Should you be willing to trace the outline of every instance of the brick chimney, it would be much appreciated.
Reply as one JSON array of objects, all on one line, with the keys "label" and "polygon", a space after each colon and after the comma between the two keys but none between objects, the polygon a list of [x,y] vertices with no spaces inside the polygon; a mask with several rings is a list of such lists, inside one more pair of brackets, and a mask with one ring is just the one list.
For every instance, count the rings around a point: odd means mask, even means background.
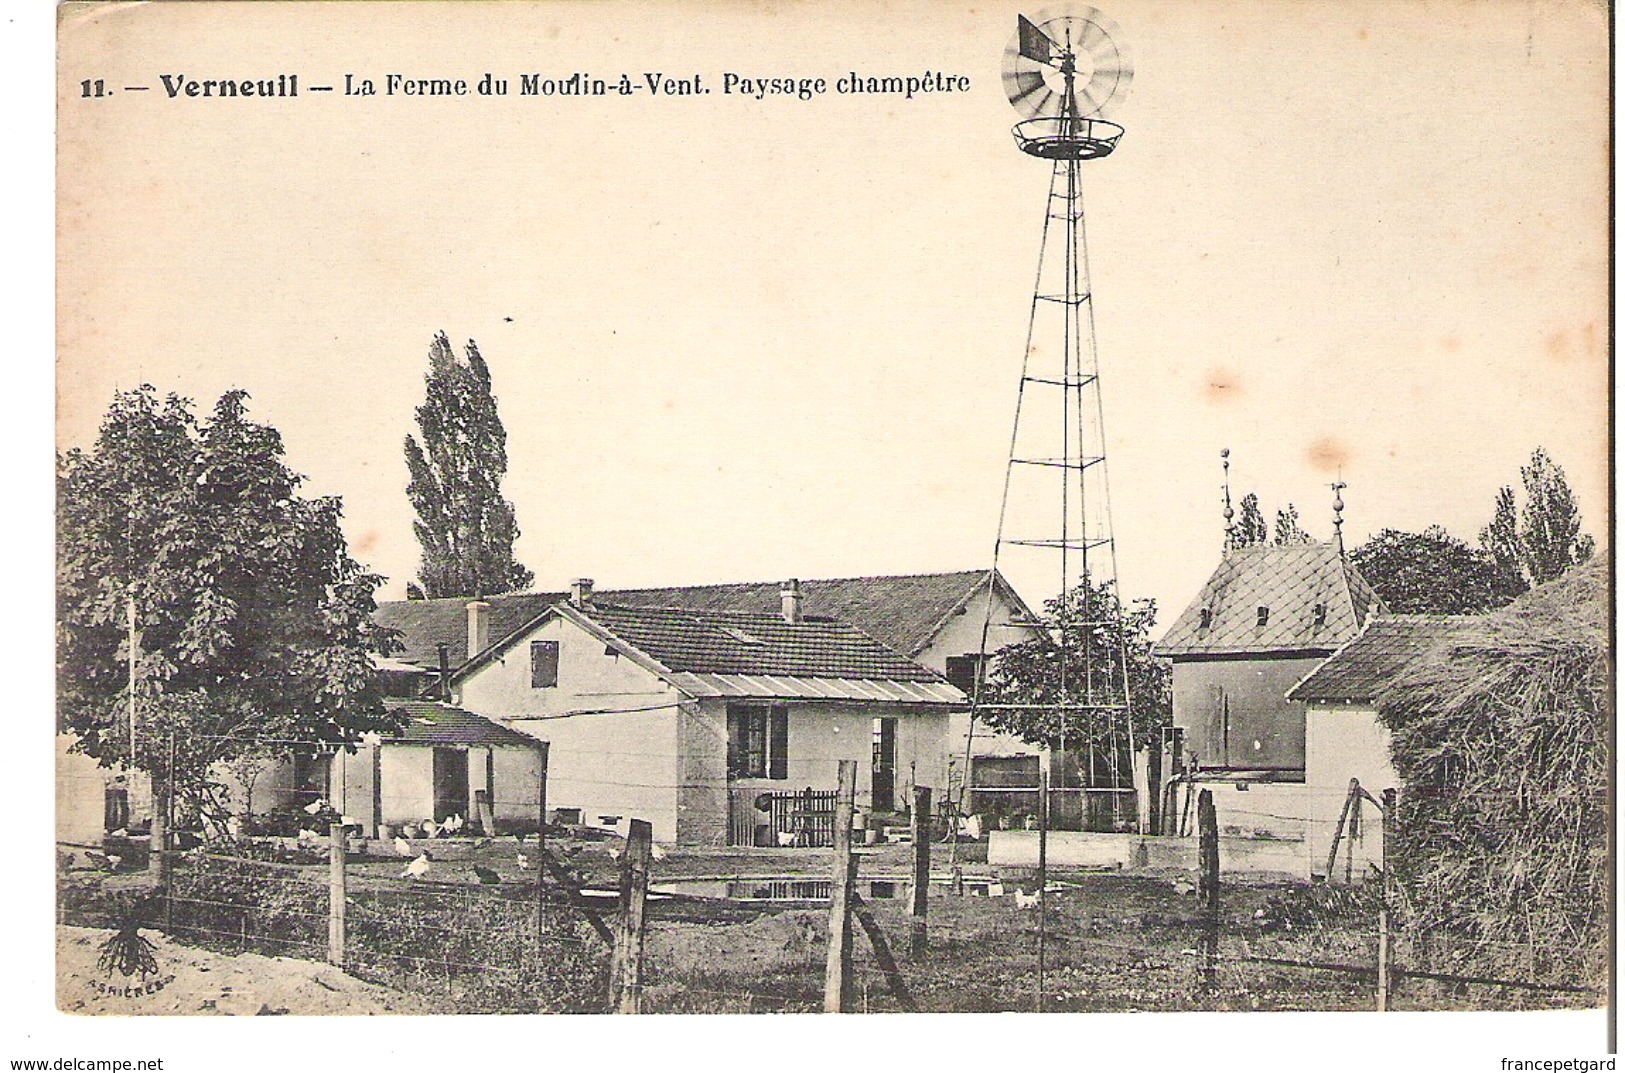
[{"label": "brick chimney", "polygon": [[571,583],[570,594],[570,604],[578,608],[588,606],[592,603],[594,580],[590,578],[575,578]]},{"label": "brick chimney", "polygon": [[780,593],[781,599],[781,615],[787,624],[796,624],[802,621],[803,614],[802,609],[803,599],[798,580],[793,578],[785,582],[781,587]]},{"label": "brick chimney", "polygon": [[492,605],[479,599],[466,603],[467,619],[467,658],[472,659],[488,647],[490,640],[490,610]]}]

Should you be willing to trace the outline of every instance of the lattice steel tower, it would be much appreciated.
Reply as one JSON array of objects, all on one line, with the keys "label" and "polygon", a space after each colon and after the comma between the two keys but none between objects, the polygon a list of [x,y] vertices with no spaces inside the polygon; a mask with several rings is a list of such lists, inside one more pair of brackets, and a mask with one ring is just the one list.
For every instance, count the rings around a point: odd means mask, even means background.
[{"label": "lattice steel tower", "polygon": [[[1110,156],[1124,130],[1101,116],[1124,98],[1133,72],[1115,25],[1098,11],[1084,7],[1078,13],[1018,20],[1018,30],[1005,54],[1003,80],[1011,102],[1026,118],[1012,130],[1020,151],[1053,164],[994,551],[994,567],[1029,593],[1054,593],[1062,599],[1046,623],[1054,669],[1042,693],[1015,698],[977,683],[966,745],[965,785],[971,781],[972,747],[978,723],[995,714],[1023,708],[1058,730],[1041,763],[1051,789],[1045,808],[1059,828],[1107,822],[1116,827],[1133,819],[1133,726],[1125,649],[1109,643],[1115,623],[1117,564],[1108,484],[1098,356],[1081,184],[1082,164]],[[1025,624],[997,620],[990,579],[981,647],[985,662]]]}]

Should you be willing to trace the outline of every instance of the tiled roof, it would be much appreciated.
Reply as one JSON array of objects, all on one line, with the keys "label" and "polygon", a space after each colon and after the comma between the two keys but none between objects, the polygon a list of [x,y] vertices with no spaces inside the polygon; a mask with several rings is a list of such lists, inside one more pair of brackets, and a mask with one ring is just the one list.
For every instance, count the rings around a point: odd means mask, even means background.
[{"label": "tiled roof", "polygon": [[396,743],[431,745],[471,745],[536,747],[537,741],[501,725],[489,719],[445,703],[391,698],[384,701],[391,714],[402,718],[402,731],[385,740]]},{"label": "tiled roof", "polygon": [[674,673],[770,676],[801,678],[863,679],[903,682],[942,682],[941,676],[885,646],[856,627],[818,617],[790,625],[778,615],[684,609],[618,606],[596,601],[588,609],[570,609]]},{"label": "tiled roof", "polygon": [[[1330,651],[1356,636],[1370,615],[1385,613],[1387,607],[1333,544],[1306,543],[1281,546],[1261,545],[1233,549],[1227,554],[1194,601],[1182,612],[1155,647],[1163,656],[1195,656],[1287,651]],[[1259,608],[1269,608],[1266,624],[1259,626]]]},{"label": "tiled roof", "polygon": [[[430,669],[438,668],[437,643],[447,643],[449,665],[455,669],[467,660],[467,597],[392,601],[380,604],[373,616],[375,623],[401,632],[405,650],[392,654],[393,658]],[[557,593],[525,593],[483,598],[491,605],[489,637],[493,643],[507,636],[565,597]]]},{"label": "tiled roof", "polygon": [[1361,634],[1344,645],[1287,693],[1288,699],[1299,701],[1351,701],[1372,699],[1390,679],[1410,662],[1424,654],[1454,629],[1471,620],[1472,616],[1418,615],[1374,616]]},{"label": "tiled roof", "polygon": [[[898,652],[913,656],[929,644],[944,620],[978,592],[985,592],[988,573],[985,569],[947,573],[864,577],[800,581],[804,614],[849,622]],[[394,658],[432,669],[438,666],[437,643],[447,643],[450,666],[459,668],[467,659],[466,597],[381,603],[374,617],[378,624],[401,631],[406,648]],[[595,594],[598,601],[617,605],[778,614],[781,581],[646,589],[608,590]],[[490,639],[494,645],[566,597],[558,593],[528,593],[485,597],[491,606]]]},{"label": "tiled roof", "polygon": [[[913,656],[929,644],[945,619],[977,592],[985,593],[988,573],[985,569],[949,573],[808,580],[800,581],[804,613],[851,623],[898,652]],[[780,581],[605,592],[599,598],[615,604],[777,614],[780,607]]]}]

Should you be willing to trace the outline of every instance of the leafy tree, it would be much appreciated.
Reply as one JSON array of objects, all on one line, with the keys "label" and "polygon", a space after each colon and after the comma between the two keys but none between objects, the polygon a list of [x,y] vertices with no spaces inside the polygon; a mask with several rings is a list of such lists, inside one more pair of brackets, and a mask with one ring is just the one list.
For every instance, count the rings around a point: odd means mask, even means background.
[{"label": "leafy tree", "polygon": [[1540,447],[1533,452],[1529,465],[1520,468],[1525,498],[1520,516],[1513,487],[1504,486],[1498,491],[1493,521],[1480,533],[1480,545],[1503,569],[1518,572],[1529,587],[1555,579],[1574,566],[1588,561],[1596,551],[1593,538],[1581,532],[1580,511],[1561,467]]},{"label": "leafy tree", "polygon": [[1394,613],[1472,614],[1495,609],[1507,604],[1527,589],[1520,574],[1499,564],[1489,552],[1472,547],[1435,525],[1418,534],[1385,528],[1349,554],[1352,562]]},{"label": "leafy tree", "polygon": [[1267,543],[1269,537],[1268,526],[1256,494],[1250,492],[1241,499],[1239,515],[1232,531],[1231,547],[1244,547]]},{"label": "leafy tree", "polygon": [[430,370],[426,377],[426,401],[415,410],[422,443],[409,434],[404,443],[410,479],[407,493],[418,517],[413,526],[424,553],[419,575],[427,597],[493,595],[524,588],[532,582],[534,574],[514,559],[512,546],[519,533],[512,504],[502,497],[500,485],[507,468],[506,435],[499,417],[489,369],[472,340],[465,346],[466,360],[458,360],[444,332],[435,335],[429,354]]},{"label": "leafy tree", "polygon": [[[195,418],[191,402],[144,387],[116,395],[91,450],[73,449],[57,458],[58,727],[77,738],[75,747],[107,764],[128,763],[153,775],[161,817],[171,786],[198,803],[206,797],[213,765],[295,740],[342,743],[390,725],[374,686],[370,653],[386,651],[391,637],[370,621],[379,579],[350,558],[339,526],[340,500],[297,496],[303,478],[286,467],[277,430],[248,420],[242,390],[223,395],[206,421]],[[133,599],[137,614],[136,731],[133,756],[129,723],[127,608]]]},{"label": "leafy tree", "polygon": [[[997,654],[983,688],[983,700],[992,704],[1054,705],[1062,699],[1062,672],[1065,668],[1067,698],[1080,704],[1091,691],[1096,704],[1123,704],[1125,669],[1137,746],[1157,742],[1172,713],[1170,664],[1153,656],[1149,634],[1156,622],[1156,602],[1145,599],[1125,608],[1110,582],[1095,584],[1086,579],[1064,597],[1049,600],[1041,617],[1042,631],[1029,640],[1004,647]],[[988,723],[1033,743],[1079,751],[1087,742],[1100,751],[1113,747],[1111,714],[1121,717],[1121,711],[1067,712],[1055,708],[993,709],[984,716]]]},{"label": "leafy tree", "polygon": [[1273,542],[1277,546],[1315,543],[1314,538],[1304,530],[1301,524],[1298,511],[1294,504],[1289,503],[1286,509],[1277,512]]},{"label": "leafy tree", "polygon": [[1523,578],[1521,547],[1518,532],[1516,499],[1514,491],[1510,486],[1504,486],[1499,489],[1491,523],[1479,533],[1480,546],[1501,571]]},{"label": "leafy tree", "polygon": [[1523,568],[1532,586],[1555,579],[1573,566],[1588,561],[1594,552],[1594,540],[1581,532],[1581,521],[1579,511],[1562,469],[1542,448],[1536,448],[1528,465],[1520,469],[1526,494],[1519,529]]}]

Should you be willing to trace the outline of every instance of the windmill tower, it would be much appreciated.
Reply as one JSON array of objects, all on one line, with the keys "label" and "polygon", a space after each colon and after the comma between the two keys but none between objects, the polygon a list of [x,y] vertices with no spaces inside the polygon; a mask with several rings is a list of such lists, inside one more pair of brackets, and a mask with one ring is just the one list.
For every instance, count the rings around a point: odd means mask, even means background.
[{"label": "windmill tower", "polygon": [[[1003,697],[980,680],[976,685],[966,749],[967,776],[978,723],[1019,710],[1049,727],[1050,746],[1041,760],[1045,792],[1041,828],[1127,823],[1134,819],[1133,730],[1125,649],[1109,642],[1116,624],[1116,552],[1111,519],[1093,297],[1086,243],[1081,166],[1111,155],[1124,128],[1103,118],[1126,94],[1133,73],[1116,26],[1102,13],[1087,7],[1076,13],[1033,19],[1018,16],[1018,31],[1004,54],[1003,81],[1011,103],[1026,118],[1012,129],[1021,152],[1053,164],[994,551],[994,567],[1029,591],[1061,598],[1043,624],[1050,639],[1050,673],[1043,696]],[[995,621],[991,576],[980,645],[983,661],[1033,624]]]}]

